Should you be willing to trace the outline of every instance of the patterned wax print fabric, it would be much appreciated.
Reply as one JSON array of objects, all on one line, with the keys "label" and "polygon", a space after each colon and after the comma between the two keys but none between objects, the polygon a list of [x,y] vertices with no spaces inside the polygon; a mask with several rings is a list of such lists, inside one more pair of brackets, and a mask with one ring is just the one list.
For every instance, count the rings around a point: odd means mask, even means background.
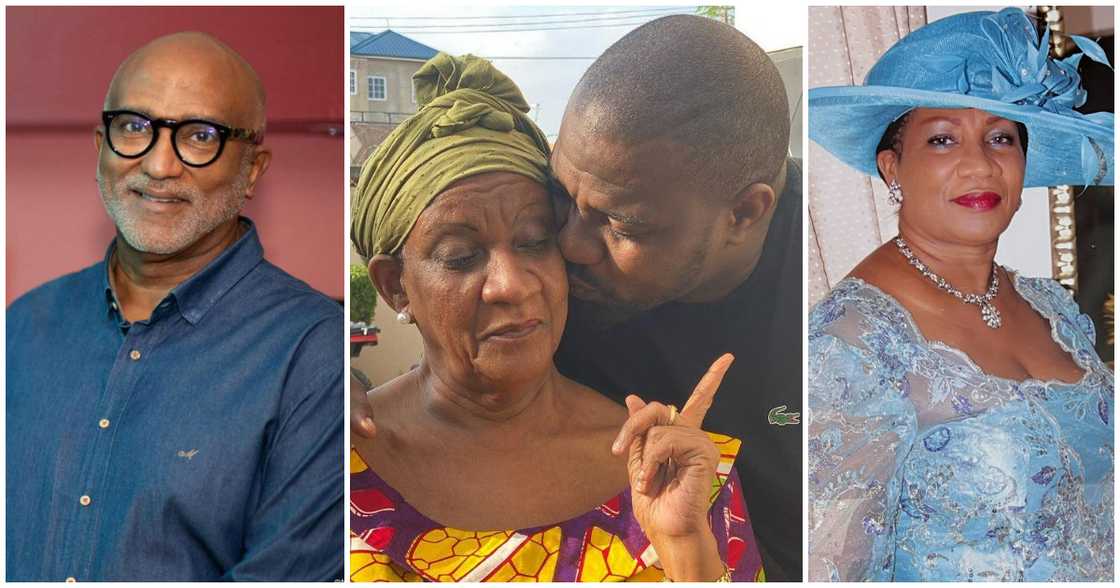
[{"label": "patterned wax print fabric", "polygon": [[[564,582],[663,581],[664,575],[656,555],[632,514],[629,489],[587,513],[554,525],[517,530],[485,531],[465,531],[442,526],[414,510],[399,494],[372,471],[353,449],[351,453],[351,582],[388,581],[506,582],[515,581]],[[739,482],[733,463],[741,442],[729,437],[708,433],[722,453],[711,495],[710,520],[719,548],[734,581],[764,581],[763,569]]]},{"label": "patterned wax print fabric", "polygon": [[943,343],[925,340],[906,310],[885,293],[859,279],[845,279],[811,311],[809,323],[809,538],[810,580],[945,581],[1111,581],[1113,576],[1114,376],[1094,351],[1095,328],[1062,287],[1050,280],[1012,276],[1013,286],[1051,326],[1051,335],[1085,373],[1076,383],[1030,380],[1014,381],[986,374],[962,352]]}]

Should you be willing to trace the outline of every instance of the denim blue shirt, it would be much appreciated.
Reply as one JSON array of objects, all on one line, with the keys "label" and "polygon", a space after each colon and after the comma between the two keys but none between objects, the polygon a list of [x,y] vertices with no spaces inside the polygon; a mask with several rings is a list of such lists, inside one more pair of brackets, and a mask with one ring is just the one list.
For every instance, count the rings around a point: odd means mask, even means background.
[{"label": "denim blue shirt", "polygon": [[127,324],[118,310],[107,276],[113,245],[101,263],[42,285],[15,301],[7,311],[6,558],[7,580],[331,580],[341,578],[343,567],[343,321],[340,305],[266,261],[253,223],[242,218],[248,232],[202,270],[173,289],[147,320]]}]

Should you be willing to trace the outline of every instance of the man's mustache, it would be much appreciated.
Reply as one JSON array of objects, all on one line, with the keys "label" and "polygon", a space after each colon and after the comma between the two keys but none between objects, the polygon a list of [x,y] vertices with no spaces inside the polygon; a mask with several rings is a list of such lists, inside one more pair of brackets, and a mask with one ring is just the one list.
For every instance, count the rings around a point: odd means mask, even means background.
[{"label": "man's mustache", "polygon": [[180,184],[176,182],[160,181],[140,177],[126,180],[125,185],[126,188],[133,191],[157,195],[161,197],[173,197],[193,202],[198,198],[198,191],[191,186]]}]

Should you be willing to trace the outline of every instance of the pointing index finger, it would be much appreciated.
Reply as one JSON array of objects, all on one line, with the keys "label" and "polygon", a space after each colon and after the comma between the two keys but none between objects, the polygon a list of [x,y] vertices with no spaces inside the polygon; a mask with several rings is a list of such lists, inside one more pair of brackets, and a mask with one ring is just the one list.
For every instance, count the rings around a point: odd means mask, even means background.
[{"label": "pointing index finger", "polygon": [[700,428],[708,410],[711,406],[716,392],[731,364],[734,360],[734,355],[726,353],[715,361],[701,379],[678,416],[677,424]]}]

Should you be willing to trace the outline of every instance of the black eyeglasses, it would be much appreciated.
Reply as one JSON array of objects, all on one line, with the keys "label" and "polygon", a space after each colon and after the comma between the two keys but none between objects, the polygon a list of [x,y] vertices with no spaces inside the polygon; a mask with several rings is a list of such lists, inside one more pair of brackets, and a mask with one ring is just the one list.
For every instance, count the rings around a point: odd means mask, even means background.
[{"label": "black eyeglasses", "polygon": [[170,128],[173,149],[183,163],[192,167],[204,167],[216,161],[220,156],[228,139],[240,140],[258,145],[263,138],[263,133],[248,129],[230,127],[209,121],[198,119],[178,121],[166,119],[153,119],[137,112],[125,110],[114,110],[102,112],[102,120],[105,126],[108,145],[113,152],[122,158],[133,159],[144,156],[158,142],[159,128]]}]

